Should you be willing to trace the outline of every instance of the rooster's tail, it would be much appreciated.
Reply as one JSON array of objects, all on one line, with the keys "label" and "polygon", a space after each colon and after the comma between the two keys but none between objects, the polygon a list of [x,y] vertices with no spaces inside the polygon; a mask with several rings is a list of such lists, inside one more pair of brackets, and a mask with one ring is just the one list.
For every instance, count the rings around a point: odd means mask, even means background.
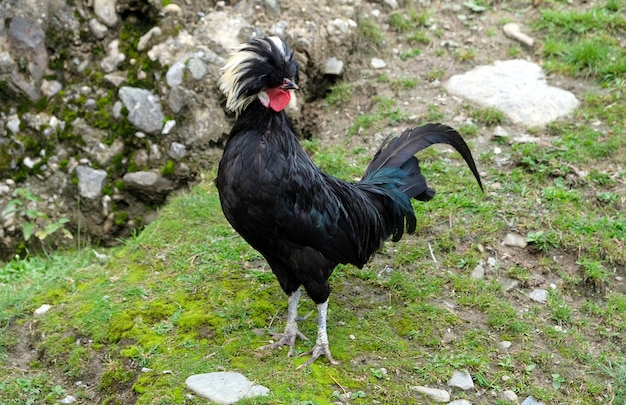
[{"label": "rooster's tail", "polygon": [[428,124],[423,126],[406,130],[396,137],[387,138],[367,168],[359,185],[365,189],[376,194],[384,194],[391,198],[392,204],[385,204],[385,217],[387,217],[388,235],[392,235],[392,240],[397,241],[402,236],[405,226],[409,233],[415,231],[416,221],[410,201],[411,197],[423,201],[431,200],[435,194],[435,190],[428,187],[426,180],[421,172],[418,159],[414,156],[419,151],[438,143],[449,144],[460,153],[472,172],[482,190],[483,188],[479,174],[469,148],[461,136],[453,128],[440,124]]}]

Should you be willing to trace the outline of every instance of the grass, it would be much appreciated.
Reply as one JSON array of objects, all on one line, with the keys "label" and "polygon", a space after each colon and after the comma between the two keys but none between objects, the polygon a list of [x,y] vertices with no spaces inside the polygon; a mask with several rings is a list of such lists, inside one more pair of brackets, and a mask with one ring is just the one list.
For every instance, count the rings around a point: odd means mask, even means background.
[{"label": "grass", "polygon": [[[254,350],[268,341],[268,332],[283,329],[287,301],[262,257],[237,236],[222,216],[215,187],[208,181],[172,199],[154,223],[116,248],[97,250],[107,258],[98,258],[90,248],[10,261],[0,269],[0,404],[54,403],[71,394],[81,403],[202,404],[207,401],[189,397],[183,381],[191,374],[221,370],[236,370],[271,389],[270,396],[241,403],[324,404],[333,402],[405,404],[422,400],[409,387],[419,384],[442,388],[455,370],[468,369],[482,397],[451,389],[454,399],[466,397],[478,403],[503,403],[499,394],[511,389],[522,399],[530,395],[546,403],[623,403],[626,399],[626,290],[624,283],[626,260],[625,170],[626,138],[623,127],[624,89],[620,65],[623,54],[608,38],[604,43],[616,60],[582,49],[604,36],[624,33],[620,1],[590,5],[587,11],[570,11],[557,2],[541,9],[535,30],[545,36],[543,55],[547,68],[583,80],[589,76],[604,88],[587,92],[573,117],[534,131],[550,143],[501,145],[507,162],[496,162],[491,154],[476,152],[487,191],[481,194],[459,155],[433,147],[418,154],[426,179],[439,192],[429,203],[415,203],[418,233],[386,245],[364,269],[340,265],[331,278],[329,335],[334,356],[342,363],[331,368],[322,360],[303,370],[295,370],[306,358],[287,358],[285,350],[267,353]],[[371,156],[370,148],[341,145],[326,147],[310,139],[304,146],[322,168],[345,179],[358,178]],[[351,131],[380,128],[407,119],[395,99],[377,96],[371,110],[358,117]],[[503,123],[500,111],[472,109],[474,123],[458,128],[470,142],[486,127]],[[531,245],[523,251],[510,249],[505,257],[500,256],[500,241],[511,230],[523,235]],[[342,106],[352,97],[352,85],[339,82],[326,98],[331,106]],[[544,304],[528,300],[527,293],[536,286],[538,276],[553,285]],[[378,81],[397,91],[413,89],[419,82],[379,76]],[[406,13],[389,21],[391,28],[409,36],[404,21],[419,22],[417,14]],[[451,119],[435,104],[429,105],[424,119]],[[305,335],[315,336],[315,323],[312,318],[299,324]],[[476,280],[470,276],[479,263],[486,269],[486,277]],[[32,315],[43,303],[53,306],[43,317]],[[432,69],[425,79],[440,80],[445,71]],[[299,354],[309,350],[311,342],[297,342]],[[503,339],[513,343],[508,350],[497,349]],[[301,314],[315,309],[305,298]],[[506,280],[517,284],[508,290]]]}]

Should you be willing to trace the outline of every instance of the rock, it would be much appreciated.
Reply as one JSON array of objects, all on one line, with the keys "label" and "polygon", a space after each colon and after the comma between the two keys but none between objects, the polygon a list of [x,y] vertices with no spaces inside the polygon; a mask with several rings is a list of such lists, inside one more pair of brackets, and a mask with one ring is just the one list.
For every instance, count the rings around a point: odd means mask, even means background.
[{"label": "rock", "polygon": [[150,134],[155,134],[160,132],[163,125],[164,116],[160,102],[158,97],[148,90],[125,86],[120,88],[119,95],[122,101],[128,110],[128,120],[137,128]]},{"label": "rock", "polygon": [[21,121],[18,115],[14,114],[9,116],[6,122],[6,126],[12,133],[16,134],[19,132],[20,128]]},{"label": "rock", "polygon": [[542,402],[538,401],[531,396],[529,396],[520,404],[523,405],[546,405]]},{"label": "rock", "polygon": [[116,12],[116,0],[94,0],[93,3],[94,9],[94,13],[98,19],[109,27],[113,27],[117,24],[119,20],[118,16]]},{"label": "rock", "polygon": [[508,137],[509,135],[507,131],[505,130],[500,126],[496,126],[493,131],[493,135],[496,137]]},{"label": "rock", "polygon": [[447,391],[423,386],[411,386],[410,389],[418,392],[428,397],[432,400],[436,402],[448,402],[450,399],[450,395]]},{"label": "rock", "polygon": [[485,274],[485,270],[482,264],[478,264],[474,269],[470,275],[470,279],[471,278],[475,280],[484,278]]},{"label": "rock", "polygon": [[515,23],[507,23],[502,28],[505,35],[510,38],[516,40],[521,43],[529,47],[533,47],[534,43],[534,39],[527,35],[521,32],[519,25]]},{"label": "rock", "polygon": [[548,291],[544,289],[535,289],[528,294],[529,298],[537,302],[544,303],[547,301],[548,297]]},{"label": "rock", "polygon": [[43,95],[47,97],[51,97],[55,95],[61,91],[62,87],[61,83],[55,80],[53,80],[49,81],[44,79],[42,82],[41,87],[41,91]]},{"label": "rock", "polygon": [[512,140],[515,143],[539,143],[541,140],[541,138],[528,135],[529,134],[522,134],[521,136],[513,137]]},{"label": "rock", "polygon": [[370,66],[374,69],[381,69],[386,67],[387,65],[387,64],[384,60],[377,58],[372,58],[370,64]]},{"label": "rock", "polygon": [[106,80],[113,85],[113,86],[118,87],[127,80],[127,72],[116,72],[118,71],[104,75],[104,79]]},{"label": "rock", "polygon": [[94,36],[98,39],[104,39],[108,31],[108,30],[107,26],[103,24],[95,18],[91,18],[88,23],[90,30]]},{"label": "rock", "polygon": [[177,17],[181,17],[182,16],[182,12],[181,8],[177,4],[171,3],[163,7],[163,14],[166,15],[172,15]]},{"label": "rock", "polygon": [[504,390],[501,395],[503,400],[510,402],[518,403],[518,397],[515,393],[514,391],[510,390]]},{"label": "rock", "polygon": [[165,178],[163,178],[161,174],[153,171],[139,171],[125,174],[122,179],[125,185],[129,190],[134,191],[137,196],[142,199],[151,202],[163,202],[168,194],[173,190],[173,185],[171,181]]},{"label": "rock", "polygon": [[501,244],[504,246],[510,246],[514,247],[525,248],[527,245],[526,239],[522,236],[517,233],[508,233]]},{"label": "rock", "polygon": [[77,399],[71,395],[68,395],[62,399],[58,401],[58,403],[65,404],[71,404],[77,401]]},{"label": "rock", "polygon": [[52,307],[51,305],[47,304],[42,304],[41,306],[34,311],[34,315],[37,316],[41,316],[48,312]]},{"label": "rock", "polygon": [[208,67],[200,58],[193,57],[188,60],[186,65],[187,69],[191,74],[192,78],[196,80],[200,80],[205,77],[208,71]]},{"label": "rock", "polygon": [[78,180],[78,190],[81,197],[90,199],[94,199],[100,196],[107,173],[103,170],[97,170],[87,166],[80,165],[76,167],[76,173]]},{"label": "rock", "polygon": [[233,404],[244,398],[249,398],[268,395],[270,391],[268,388],[260,385],[255,385],[242,374],[233,372],[215,372],[203,374],[193,375],[187,378],[185,382],[188,388],[196,394],[213,402],[220,404]]},{"label": "rock", "polygon": [[168,120],[164,125],[162,131],[160,132],[164,135],[166,135],[170,133],[172,129],[176,126],[176,121],[174,120]]},{"label": "rock", "polygon": [[452,387],[456,387],[461,389],[465,391],[474,388],[474,384],[472,378],[467,370],[458,370],[453,373],[452,378],[448,381],[447,385]]},{"label": "rock", "polygon": [[161,35],[162,31],[160,27],[156,26],[150,29],[147,33],[140,37],[140,38],[137,44],[137,50],[139,51],[143,51],[147,49],[150,42],[155,38]]},{"label": "rock", "polygon": [[180,160],[186,156],[186,147],[182,144],[176,142],[172,142],[170,146],[169,154],[172,159],[176,160]]},{"label": "rock", "polygon": [[324,74],[331,75],[339,76],[342,73],[344,64],[343,62],[335,57],[331,57],[326,60],[324,67]]},{"label": "rock", "polygon": [[114,39],[116,40],[111,41],[107,47],[107,56],[102,59],[100,65],[104,72],[108,73],[112,72],[117,69],[118,65],[122,63],[126,58],[125,54],[119,52],[119,39]]},{"label": "rock", "polygon": [[575,96],[570,92],[547,84],[542,68],[537,64],[523,60],[509,60],[507,61],[497,61],[490,65],[479,66],[463,74],[452,76],[448,81],[444,83],[444,87],[452,94],[466,98],[484,107],[493,107],[502,111],[515,123],[530,127],[543,126],[555,119],[569,115],[577,107],[579,103]]},{"label": "rock", "polygon": [[40,24],[35,21],[31,21],[19,16],[15,16],[11,21],[9,28],[7,37],[11,50],[14,55],[20,55],[19,59],[25,66],[25,72],[20,71],[19,69],[12,72],[11,79],[12,83],[29,97],[33,101],[38,100],[41,96],[40,87],[39,83],[44,74],[48,64],[48,55],[45,40],[45,33]]},{"label": "rock", "polygon": [[498,343],[497,347],[498,351],[503,352],[508,351],[512,344],[510,341],[502,341]]},{"label": "rock", "polygon": [[447,405],[471,405],[471,402],[465,399],[457,399],[459,400],[455,400],[448,403]]}]

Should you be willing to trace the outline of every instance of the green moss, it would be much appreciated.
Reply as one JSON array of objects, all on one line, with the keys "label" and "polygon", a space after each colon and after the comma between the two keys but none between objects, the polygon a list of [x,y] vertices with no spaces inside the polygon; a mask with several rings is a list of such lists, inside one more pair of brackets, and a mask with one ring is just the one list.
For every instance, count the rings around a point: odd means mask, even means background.
[{"label": "green moss", "polygon": [[118,314],[109,321],[107,339],[111,342],[116,342],[126,335],[127,332],[133,329],[134,323],[133,319],[129,313],[122,313]]},{"label": "green moss", "polygon": [[175,164],[172,160],[168,160],[165,165],[161,168],[161,174],[165,177],[170,177],[174,175],[175,173]]}]

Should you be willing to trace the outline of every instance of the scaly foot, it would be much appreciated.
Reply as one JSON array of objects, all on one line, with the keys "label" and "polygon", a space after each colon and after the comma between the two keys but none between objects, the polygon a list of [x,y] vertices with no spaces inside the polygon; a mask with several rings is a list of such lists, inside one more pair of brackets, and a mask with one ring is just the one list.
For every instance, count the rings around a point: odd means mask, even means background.
[{"label": "scaly foot", "polygon": [[289,346],[288,356],[290,357],[294,355],[295,351],[295,346],[296,338],[299,338],[303,340],[308,340],[308,338],[298,330],[297,326],[294,328],[287,327],[284,333],[271,333],[271,337],[278,340],[270,344],[261,347],[257,350],[267,350],[279,348],[283,346]]},{"label": "scaly foot", "polygon": [[297,367],[297,369],[302,369],[300,368],[306,367],[312,364],[315,360],[323,355],[327,358],[331,365],[338,365],[339,363],[338,361],[334,360],[329,349],[328,343],[323,343],[317,342],[313,348],[309,351],[302,355],[311,355],[311,357],[303,364]]}]

